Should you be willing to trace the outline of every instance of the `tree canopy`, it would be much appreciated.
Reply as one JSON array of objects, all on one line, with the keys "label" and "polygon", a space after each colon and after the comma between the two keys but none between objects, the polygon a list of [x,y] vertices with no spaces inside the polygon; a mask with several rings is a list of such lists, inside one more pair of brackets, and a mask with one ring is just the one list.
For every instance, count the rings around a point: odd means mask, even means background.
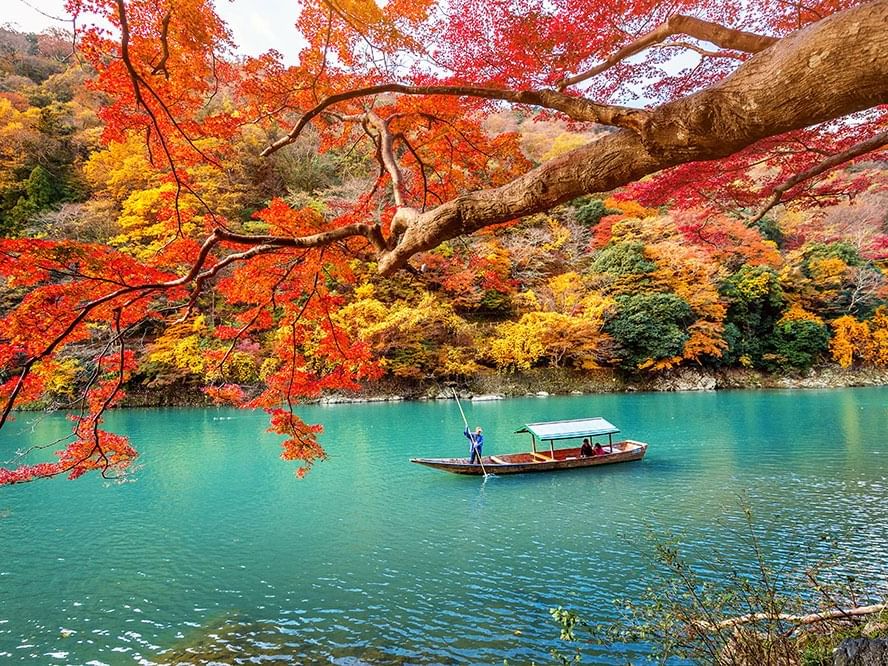
[{"label": "tree canopy", "polygon": [[[783,230],[773,227],[773,213],[821,207],[870,190],[872,181],[854,175],[850,163],[883,158],[888,138],[888,0],[791,3],[702,1],[610,3],[584,1],[452,2],[445,8],[429,0],[308,0],[295,26],[305,43],[297,65],[286,65],[276,51],[242,58],[210,0],[67,0],[77,24],[74,54],[62,55],[59,36],[14,46],[4,72],[32,83],[0,97],[0,158],[3,162],[0,273],[6,286],[0,331],[0,426],[72,368],[71,351],[77,349],[82,378],[71,438],[54,462],[0,468],[0,484],[98,469],[106,476],[121,472],[137,455],[127,439],[101,429],[103,413],[120,402],[131,375],[149,365],[201,373],[214,400],[269,410],[272,431],[284,435],[283,458],[300,461],[299,474],[324,455],[317,432],[293,413],[298,402],[399,368],[404,376],[442,366],[455,375],[473,372],[469,335],[452,307],[503,309],[517,286],[542,264],[561,262],[568,277],[540,282],[520,320],[503,329],[487,353],[492,363],[519,368],[542,361],[590,366],[613,361],[628,368],[657,368],[732,355],[756,363],[805,367],[834,342],[836,359],[881,358],[882,313],[864,325],[881,295],[882,275],[872,262],[888,245],[881,236],[842,246],[846,234],[820,234],[821,246],[801,245],[781,270],[793,271],[791,309],[776,276]],[[398,291],[382,278],[395,274],[460,295],[451,306],[428,296],[392,313],[381,309],[372,284]],[[526,117],[568,129],[534,155],[516,124]],[[460,265],[448,260],[458,239],[477,232],[491,237],[485,252]],[[815,311],[838,321],[833,342]],[[763,326],[775,334],[771,346],[756,347]],[[555,212],[574,201],[571,228]],[[134,347],[149,334],[153,342],[141,358]],[[261,390],[244,393],[242,384],[261,380]],[[534,242],[534,229],[546,229],[546,243]]]}]

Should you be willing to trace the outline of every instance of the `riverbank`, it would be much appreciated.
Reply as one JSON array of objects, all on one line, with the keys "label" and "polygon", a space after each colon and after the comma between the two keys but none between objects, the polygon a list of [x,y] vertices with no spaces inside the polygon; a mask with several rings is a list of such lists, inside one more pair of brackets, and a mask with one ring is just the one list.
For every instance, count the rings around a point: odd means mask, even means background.
[{"label": "riverbank", "polygon": [[[888,385],[888,369],[865,368],[859,369],[845,369],[835,365],[817,367],[798,375],[772,374],[754,370],[738,368],[721,369],[681,368],[647,376],[633,376],[611,370],[584,371],[561,368],[541,368],[520,372],[489,371],[458,381],[388,379],[366,384],[361,392],[339,392],[326,395],[318,401],[325,404],[420,400],[450,399],[455,388],[461,398],[493,399],[531,395],[574,395],[625,392],[670,391],[705,391],[751,389],[817,389]],[[129,387],[123,407],[193,406],[206,406],[211,402],[195,385],[159,388]]]},{"label": "riverbank", "polygon": [[536,369],[519,373],[491,372],[476,376],[459,383],[384,381],[368,385],[359,393],[339,393],[323,397],[320,402],[328,404],[355,402],[450,399],[455,388],[460,397],[482,400],[524,396],[574,395],[628,392],[675,391],[703,391],[753,389],[816,389],[888,385],[888,370],[874,369],[844,369],[838,366],[825,366],[797,376],[771,374],[745,369],[708,370],[684,368],[660,373],[654,376],[634,377],[608,370],[590,372],[565,369]]}]

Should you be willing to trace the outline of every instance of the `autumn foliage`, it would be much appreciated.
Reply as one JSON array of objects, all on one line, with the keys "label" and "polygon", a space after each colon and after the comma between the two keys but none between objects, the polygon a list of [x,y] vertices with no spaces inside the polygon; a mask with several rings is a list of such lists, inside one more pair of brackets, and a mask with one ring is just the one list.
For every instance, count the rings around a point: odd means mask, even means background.
[{"label": "autumn foliage", "polygon": [[[258,57],[241,57],[209,0],[67,0],[78,21],[75,58],[66,35],[23,36],[4,30],[6,86],[0,94],[0,398],[3,425],[26,405],[72,410],[72,436],[50,463],[19,456],[0,468],[0,484],[96,470],[109,477],[125,472],[137,453],[125,437],[101,429],[103,415],[131,391],[198,390],[214,403],[264,409],[300,476],[325,455],[317,437],[322,428],[299,419],[299,403],[383,377],[414,381],[451,381],[485,372],[560,367],[654,373],[684,365],[796,371],[831,358],[841,365],[888,366],[886,175],[885,99],[858,104],[853,112],[747,142],[712,159],[655,156],[656,110],[718,84],[798,31],[858,7],[856,2],[783,3],[637,2],[622,9],[601,2],[511,4],[455,1],[445,10],[429,1],[322,0],[304,3],[296,27],[306,43],[295,66],[272,50]],[[639,131],[656,167],[606,188],[550,196],[545,179],[555,169],[568,172],[594,148],[636,140]],[[879,16],[885,1],[860,5]],[[501,206],[470,194],[501,195]],[[479,220],[453,212],[465,203]]]}]

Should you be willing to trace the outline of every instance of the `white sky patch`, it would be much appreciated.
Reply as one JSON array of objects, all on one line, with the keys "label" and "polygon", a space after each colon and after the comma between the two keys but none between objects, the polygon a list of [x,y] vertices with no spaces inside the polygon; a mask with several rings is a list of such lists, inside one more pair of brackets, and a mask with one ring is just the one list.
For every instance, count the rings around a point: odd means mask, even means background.
[{"label": "white sky patch", "polygon": [[[254,12],[249,14],[249,26],[254,39],[267,38],[262,42],[267,43],[276,43],[277,41],[275,33],[265,18]],[[239,43],[243,44],[244,40],[239,40]]]},{"label": "white sky patch", "polygon": [[297,53],[306,43],[296,31],[295,24],[299,11],[298,4],[293,0],[216,0],[216,11],[229,27],[240,54],[255,56],[273,49],[281,53],[285,64],[292,65],[297,64]]},{"label": "white sky patch", "polygon": [[[0,25],[8,25],[14,29],[26,32],[40,32],[49,28],[64,28],[71,29],[70,16],[64,11],[64,0],[3,0],[2,14],[0,14]],[[49,17],[64,19],[66,21],[59,21]]]},{"label": "white sky patch", "polygon": [[[230,28],[239,54],[255,56],[274,48],[283,55],[285,64],[293,65],[297,64],[297,53],[306,43],[296,31],[295,24],[299,11],[298,3],[294,0],[216,0],[214,4],[217,12]],[[71,29],[70,17],[64,10],[65,0],[0,0],[3,6],[0,15],[0,25],[8,25],[17,30],[27,32],[40,32],[49,28]]]}]

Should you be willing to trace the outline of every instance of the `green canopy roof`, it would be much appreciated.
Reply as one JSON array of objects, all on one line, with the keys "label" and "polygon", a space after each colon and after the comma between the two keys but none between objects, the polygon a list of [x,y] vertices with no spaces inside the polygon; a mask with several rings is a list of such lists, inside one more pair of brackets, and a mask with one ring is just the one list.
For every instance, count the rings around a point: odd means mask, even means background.
[{"label": "green canopy roof", "polygon": [[529,432],[541,440],[555,440],[606,435],[618,433],[619,429],[601,417],[548,422],[533,423],[527,424],[516,432]]}]

